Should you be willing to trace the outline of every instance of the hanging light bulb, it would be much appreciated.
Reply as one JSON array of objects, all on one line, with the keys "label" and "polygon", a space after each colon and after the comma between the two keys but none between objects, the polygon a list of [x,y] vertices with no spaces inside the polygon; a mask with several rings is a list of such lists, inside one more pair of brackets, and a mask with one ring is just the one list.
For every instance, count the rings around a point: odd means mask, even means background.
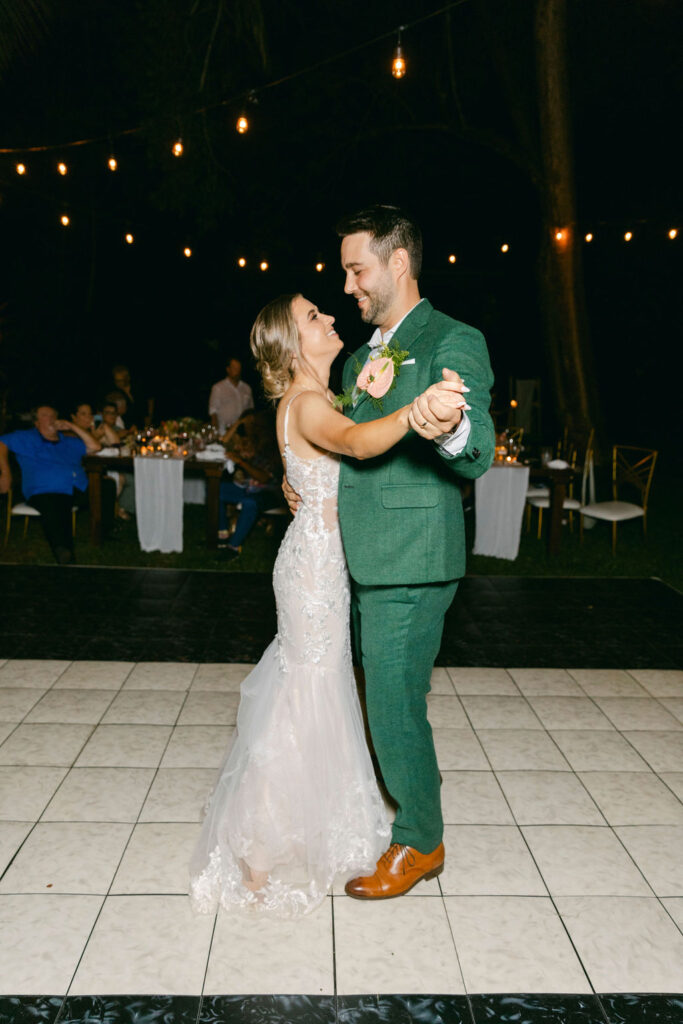
[{"label": "hanging light bulb", "polygon": [[406,75],[407,66],[401,44],[401,33],[403,26],[398,29],[398,35],[397,44],[394,51],[391,70],[393,78],[402,79]]},{"label": "hanging light bulb", "polygon": [[16,173],[20,176],[25,175],[26,171],[26,166],[22,163],[16,163]]},{"label": "hanging light bulb", "polygon": [[183,155],[184,149],[182,139],[178,138],[174,143],[172,147],[172,153],[175,157],[179,157]]},{"label": "hanging light bulb", "polygon": [[60,162],[57,166],[58,173],[62,176],[66,176],[68,172],[67,166],[64,162]]},{"label": "hanging light bulb", "polygon": [[585,236],[585,242],[588,243],[592,242],[594,237],[592,233],[588,232]]},{"label": "hanging light bulb", "polygon": [[244,257],[240,257],[237,262],[238,262],[238,266],[243,269],[246,265],[246,260]]},{"label": "hanging light bulb", "polygon": [[245,134],[249,128],[249,124],[248,119],[245,114],[241,114],[238,118],[236,124],[236,129],[239,134]]},{"label": "hanging light bulb", "polygon": [[70,225],[70,219],[67,214],[63,214],[60,219],[61,224],[65,227]]},{"label": "hanging light bulb", "polygon": [[192,255],[192,250],[190,247],[186,247],[183,249],[183,253],[186,258],[190,258]]},{"label": "hanging light bulb", "polygon": [[624,240],[629,243],[632,239],[633,235],[631,231],[627,231],[624,235]]},{"label": "hanging light bulb", "polygon": [[108,160],[108,166],[110,171],[114,172],[117,170],[118,166],[117,160],[115,156],[111,155]]},{"label": "hanging light bulb", "polygon": [[508,243],[504,243],[501,247],[501,252],[506,253],[509,251],[509,245]]},{"label": "hanging light bulb", "polygon": [[673,228],[668,231],[668,236],[670,240],[674,240],[677,236],[679,231],[675,228]]},{"label": "hanging light bulb", "polygon": [[267,271],[269,268],[269,263],[265,260],[260,263],[260,270],[263,271]]},{"label": "hanging light bulb", "polygon": [[131,245],[134,241],[134,237],[132,233],[129,232],[125,234],[125,240],[127,244]]},{"label": "hanging light bulb", "polygon": [[560,229],[555,232],[555,240],[559,242],[562,242],[565,238],[565,234],[563,230]]},{"label": "hanging light bulb", "polygon": [[450,254],[448,258],[449,263],[454,264],[456,263],[457,259],[456,255],[454,254]]},{"label": "hanging light bulb", "polygon": [[321,272],[324,270],[325,264],[322,262],[317,262],[315,266],[315,268],[317,272]]}]

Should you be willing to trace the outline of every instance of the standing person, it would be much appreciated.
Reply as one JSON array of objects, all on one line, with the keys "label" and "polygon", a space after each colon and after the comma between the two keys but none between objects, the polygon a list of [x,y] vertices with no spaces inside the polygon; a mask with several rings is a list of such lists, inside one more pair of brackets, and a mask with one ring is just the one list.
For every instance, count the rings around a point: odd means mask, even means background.
[{"label": "standing person", "polygon": [[[123,415],[125,428],[136,426],[141,429],[151,423],[154,413],[154,399],[150,397],[146,400],[141,398],[138,390],[133,388],[130,371],[128,367],[122,364],[117,364],[112,369],[112,378],[114,389],[122,392],[126,399],[127,406]],[[107,400],[111,400],[111,396],[107,394]]]},{"label": "standing person", "polygon": [[[33,410],[34,429],[15,431],[0,437],[0,490],[5,492],[11,487],[11,474],[7,454],[8,450],[14,453],[21,469],[23,494],[26,501],[40,512],[40,522],[57,562],[61,564],[68,564],[74,561],[72,526],[72,506],[85,507],[87,503],[87,477],[81,463],[82,456],[99,451],[101,446],[90,434],[75,423],[58,419],[57,410],[50,406],[42,405]],[[105,479],[102,483],[102,514],[103,526],[106,530],[112,526],[115,495],[114,481]],[[64,436],[67,431],[77,436]]]},{"label": "standing person", "polygon": [[209,399],[208,409],[212,424],[221,434],[241,417],[248,410],[254,408],[253,394],[249,385],[241,379],[242,369],[242,363],[234,356],[229,356],[226,365],[226,377],[212,386]]},{"label": "standing person", "polygon": [[[350,587],[337,518],[339,454],[362,460],[380,456],[404,437],[409,428],[409,404],[372,423],[355,424],[334,409],[328,386],[330,366],[342,346],[333,321],[300,295],[286,295],[262,309],[251,332],[251,343],[268,397],[279,402],[276,427],[279,446],[291,480],[303,501],[281,544],[273,572],[279,632],[242,686],[235,736],[219,774],[191,865],[191,897],[196,910],[213,913],[217,901],[226,909],[249,906],[287,917],[309,912],[323,900],[335,876],[371,869],[388,839],[389,829],[366,744],[353,672],[349,632]],[[459,383],[443,382],[437,390],[444,400],[463,402]]]},{"label": "standing person", "polygon": [[[390,845],[371,874],[348,881],[346,894],[361,899],[381,899],[401,895],[421,880],[441,871],[444,859],[440,780],[426,702],[434,661],[440,646],[445,616],[465,570],[465,537],[460,484],[484,474],[492,462],[495,441],[489,406],[493,380],[484,338],[478,331],[437,311],[419,293],[422,247],[421,232],[413,220],[397,207],[377,206],[344,218],[338,226],[346,294],[356,299],[363,323],[375,325],[373,336],[345,364],[343,380],[349,402],[347,414],[358,425],[374,421],[379,414],[369,392],[354,385],[358,368],[386,352],[396,352],[400,368],[395,388],[382,400],[387,414],[441,378],[465,381],[470,409],[443,406],[435,397],[417,399],[411,421],[414,432],[384,456],[360,464],[344,458],[339,482],[339,515],[344,548],[353,584],[353,619],[357,651],[365,673],[367,713],[372,740],[386,788],[397,807]],[[296,506],[296,496],[285,490],[289,501]]]}]

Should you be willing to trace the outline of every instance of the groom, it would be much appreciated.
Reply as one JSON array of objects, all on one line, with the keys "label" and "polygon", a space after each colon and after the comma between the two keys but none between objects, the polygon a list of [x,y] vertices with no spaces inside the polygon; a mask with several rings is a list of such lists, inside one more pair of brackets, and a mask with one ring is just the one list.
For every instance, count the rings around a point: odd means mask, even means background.
[{"label": "groom", "polygon": [[378,205],[344,218],[338,226],[346,293],[356,300],[363,322],[376,326],[373,336],[345,363],[343,388],[353,386],[358,370],[383,344],[407,352],[394,387],[383,398],[381,412],[366,391],[354,389],[354,403],[346,412],[356,423],[366,422],[412,402],[416,395],[440,379],[465,379],[468,411],[422,398],[410,419],[414,431],[388,453],[367,461],[343,459],[339,487],[339,515],[346,557],[353,582],[354,626],[365,675],[369,727],[385,785],[397,807],[391,843],[372,875],[349,880],[346,894],[360,899],[380,899],[403,895],[419,881],[440,873],[444,860],[440,781],[426,701],[434,661],[440,646],[445,616],[465,569],[465,541],[460,482],[481,476],[492,463],[495,431],[488,411],[493,380],[484,338],[477,330],[434,310],[428,300],[420,298],[418,283],[423,253],[420,229],[400,208]]}]

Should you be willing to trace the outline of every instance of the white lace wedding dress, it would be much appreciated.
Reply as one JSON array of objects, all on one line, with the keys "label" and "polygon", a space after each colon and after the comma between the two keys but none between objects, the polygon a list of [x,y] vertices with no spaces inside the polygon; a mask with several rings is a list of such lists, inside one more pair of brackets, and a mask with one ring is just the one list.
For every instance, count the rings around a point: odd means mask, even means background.
[{"label": "white lace wedding dress", "polygon": [[303,501],[287,531],[278,553],[273,576],[278,618],[278,633],[242,686],[236,731],[212,794],[198,844],[192,857],[190,894],[195,910],[212,913],[219,902],[226,909],[246,907],[291,918],[311,911],[325,898],[333,880],[371,872],[389,840],[390,829],[367,749],[352,665],[349,629],[350,587],[337,516],[338,457],[326,454],[310,461],[293,454],[288,439],[289,404],[284,422],[285,458],[288,479]]}]

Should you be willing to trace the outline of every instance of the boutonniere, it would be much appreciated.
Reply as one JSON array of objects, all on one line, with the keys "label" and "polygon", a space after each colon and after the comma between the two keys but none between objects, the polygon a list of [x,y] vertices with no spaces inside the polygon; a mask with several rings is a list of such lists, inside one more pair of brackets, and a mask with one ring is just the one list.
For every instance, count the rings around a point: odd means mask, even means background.
[{"label": "boutonniere", "polygon": [[339,410],[352,405],[359,392],[367,392],[377,410],[383,412],[382,398],[395,387],[401,366],[407,359],[409,352],[389,345],[383,345],[374,358],[369,360],[362,366],[357,359],[354,365],[356,381],[335,397],[335,405]]}]

